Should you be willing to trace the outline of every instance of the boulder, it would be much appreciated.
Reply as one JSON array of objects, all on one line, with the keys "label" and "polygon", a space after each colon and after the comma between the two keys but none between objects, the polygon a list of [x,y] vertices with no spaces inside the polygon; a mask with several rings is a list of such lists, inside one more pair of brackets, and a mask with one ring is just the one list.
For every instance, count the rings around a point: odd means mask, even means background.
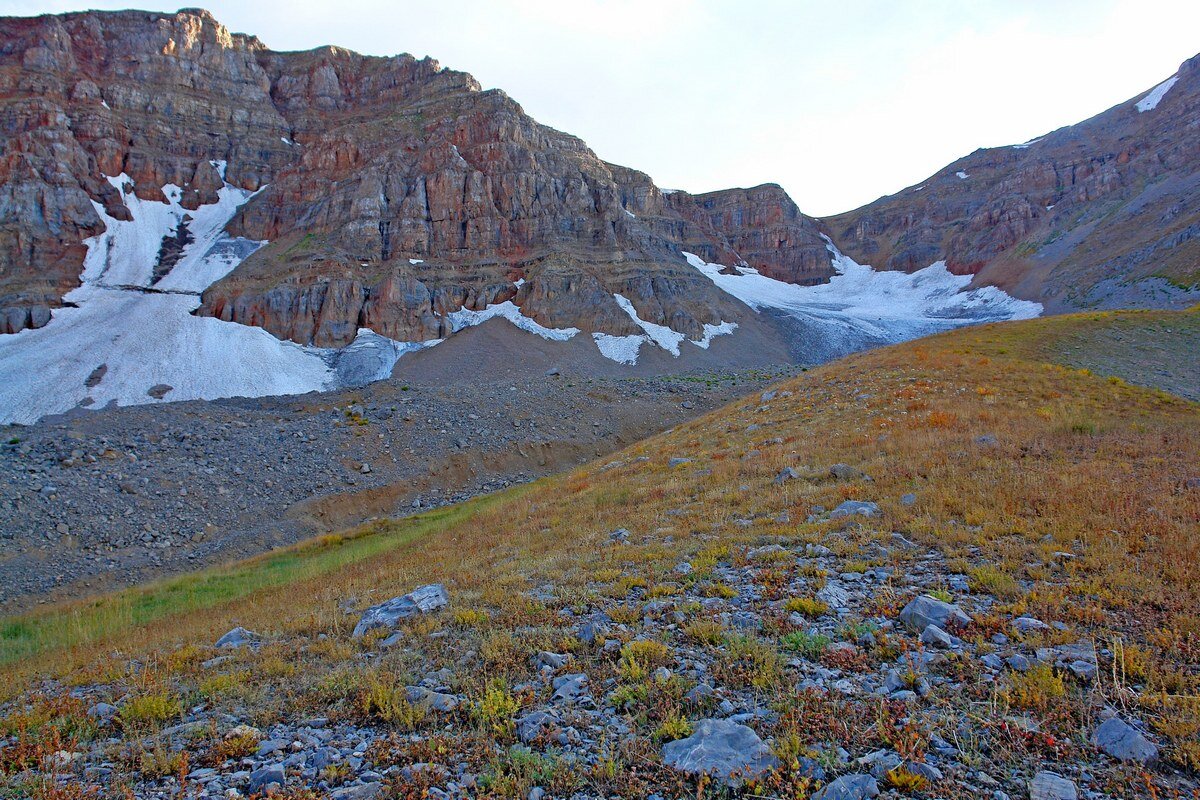
[{"label": "boulder", "polygon": [[668,766],[685,773],[706,775],[717,778],[728,785],[739,785],[743,780],[757,778],[779,766],[779,762],[771,750],[751,728],[729,720],[707,719],[697,723],[694,734],[686,738],[667,743],[663,748],[663,759]]},{"label": "boulder", "polygon": [[1158,748],[1140,732],[1119,717],[1113,716],[1096,728],[1090,739],[1093,745],[1110,756],[1122,761],[1149,763],[1155,761],[1158,756]]},{"label": "boulder", "polygon": [[919,634],[932,624],[945,631],[969,625],[972,620],[959,606],[939,600],[927,595],[922,595],[910,601],[900,613],[899,620],[912,631]]},{"label": "boulder", "polygon": [[352,636],[359,637],[370,630],[382,627],[391,627],[403,620],[422,613],[428,613],[446,606],[449,600],[447,591],[442,584],[432,584],[420,587],[405,595],[393,598],[381,604],[368,608],[364,613],[355,627]]}]

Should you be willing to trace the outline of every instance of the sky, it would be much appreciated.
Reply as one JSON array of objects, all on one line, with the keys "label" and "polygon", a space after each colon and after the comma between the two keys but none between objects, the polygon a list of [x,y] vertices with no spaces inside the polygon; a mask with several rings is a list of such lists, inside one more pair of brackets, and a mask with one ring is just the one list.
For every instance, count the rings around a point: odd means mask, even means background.
[{"label": "sky", "polygon": [[[334,44],[376,56],[409,52],[473,74],[485,88],[502,88],[539,121],[583,138],[601,158],[648,172],[660,187],[696,192],[771,182],[782,184],[804,212],[820,216],[846,211],[913,184],[979,147],[1022,142],[1140,96],[1175,72],[1181,62],[1200,51],[1200,2],[1172,0],[896,0],[823,2],[756,0],[371,0],[206,0],[205,6],[232,30],[255,34],[273,49],[288,50]],[[176,9],[177,4],[135,0],[69,2],[65,0],[0,0],[0,15],[27,15],[94,8]]]}]

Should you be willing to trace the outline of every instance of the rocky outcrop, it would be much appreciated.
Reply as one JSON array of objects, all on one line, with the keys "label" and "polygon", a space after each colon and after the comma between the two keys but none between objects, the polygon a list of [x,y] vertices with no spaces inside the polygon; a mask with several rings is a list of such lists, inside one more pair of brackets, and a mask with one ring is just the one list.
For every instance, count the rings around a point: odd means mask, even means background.
[{"label": "rocky outcrop", "polygon": [[1158,277],[1175,289],[1194,281],[1200,229],[1200,145],[1192,132],[1200,112],[1196,58],[1186,64],[1157,108],[1141,113],[1130,102],[1025,146],[978,151],[913,188],[826,221],[807,218],[775,184],[699,194],[661,191],[645,173],[601,161],[580,139],[536,123],[514,100],[430,59],[366,57],[337,47],[277,53],[252,36],[231,33],[205,11],[185,10],[175,14],[102,11],[0,21],[0,333],[41,326],[78,281],[87,239],[105,229],[94,203],[116,220],[131,215],[107,177],[126,172],[142,199],[157,199],[164,184],[178,185],[186,209],[212,202],[223,180],[257,193],[228,225],[230,234],[271,242],[206,291],[199,313],[265,328],[281,338],[324,346],[346,345],[360,326],[403,341],[436,338],[449,334],[448,313],[511,299],[541,325],[614,333],[638,332],[611,295],[627,295],[641,318],[691,335],[744,310],[682,261],[681,250],[731,268],[745,264],[782,281],[813,285],[833,275],[823,233],[857,261],[909,271],[944,258],[952,270],[1058,306],[1113,304],[1129,297],[1113,280]]},{"label": "rocky outcrop", "polygon": [[743,193],[750,208],[742,215],[725,202],[723,220],[680,197],[669,202],[645,175],[601,162],[579,139],[538,124],[502,91],[483,91],[472,77],[408,55],[375,59],[330,46],[299,53],[274,53],[253,37],[231,33],[205,12],[97,12],[0,21],[0,122],[8,135],[0,171],[0,324],[6,332],[44,324],[64,293],[77,284],[84,239],[104,229],[91,200],[120,220],[130,212],[102,176],[128,173],[143,199],[157,199],[158,186],[181,185],[186,208],[211,201],[222,180],[259,192],[228,226],[233,235],[272,242],[204,295],[203,314],[264,327],[280,337],[325,346],[345,345],[362,325],[401,340],[437,338],[448,334],[447,312],[516,298],[527,315],[546,325],[636,333],[610,295],[627,294],[643,318],[695,336],[731,302],[682,262],[680,245],[694,246],[715,261],[732,264],[741,250],[784,271],[803,261],[785,253],[801,236],[752,234],[755,224],[790,230],[808,223],[779,189]]},{"label": "rocky outcrop", "polygon": [[804,215],[781,187],[773,183],[747,189],[731,189],[693,195],[680,191],[667,195],[668,206],[688,223],[680,232],[679,238],[684,249],[695,253],[710,263],[744,264],[778,280],[804,285],[823,283],[834,274],[828,250],[817,221]]},{"label": "rocky outcrop", "polygon": [[1140,305],[1134,297],[1115,291],[1115,286],[1156,279],[1181,291],[1165,293],[1179,305],[1191,304],[1199,295],[1182,290],[1200,283],[1196,267],[1200,252],[1200,139],[1194,133],[1200,122],[1200,59],[1200,55],[1182,64],[1174,82],[1153,108],[1139,110],[1138,96],[1084,122],[1058,130],[1025,144],[980,150],[947,166],[920,184],[856,210],[824,220],[840,248],[858,261],[885,268],[913,271],[941,258],[957,274],[977,274],[977,282],[998,285],[1020,296],[1046,302],[1051,309],[1099,305]]}]

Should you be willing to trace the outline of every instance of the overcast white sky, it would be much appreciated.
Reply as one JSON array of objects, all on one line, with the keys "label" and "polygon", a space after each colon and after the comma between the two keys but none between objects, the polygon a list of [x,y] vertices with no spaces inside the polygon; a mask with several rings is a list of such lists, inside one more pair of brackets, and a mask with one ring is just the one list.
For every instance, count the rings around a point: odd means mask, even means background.
[{"label": "overcast white sky", "polygon": [[[1180,62],[1200,51],[1200,3],[1195,0],[949,0],[804,2],[736,0],[335,0],[208,0],[204,5],[233,30],[256,34],[274,49],[303,49],[331,43],[378,56],[409,52],[473,74],[486,87],[501,87],[542,122],[580,136],[604,159],[647,171],[660,186],[698,191],[776,181],[784,186],[804,211],[817,216],[845,211],[914,183],[977,147],[1020,142],[1095,114],[1152,87],[1174,73]],[[139,7],[174,11],[179,4],[136,0],[70,2],[66,0],[0,0],[0,13],[24,15],[91,8]]]}]

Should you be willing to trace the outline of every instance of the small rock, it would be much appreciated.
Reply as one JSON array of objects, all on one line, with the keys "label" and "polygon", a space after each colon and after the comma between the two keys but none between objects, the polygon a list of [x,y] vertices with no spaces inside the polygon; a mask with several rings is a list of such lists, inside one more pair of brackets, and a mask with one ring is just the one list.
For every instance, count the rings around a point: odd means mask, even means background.
[{"label": "small rock", "polygon": [[266,792],[273,784],[283,789],[286,779],[283,767],[279,765],[271,765],[255,770],[250,774],[246,794],[250,796]]},{"label": "small rock", "polygon": [[1012,627],[1023,633],[1050,629],[1049,625],[1033,617],[1023,616],[1013,620]]},{"label": "small rock", "polygon": [[1043,771],[1037,773],[1028,785],[1031,800],[1078,800],[1078,791],[1074,783],[1055,773]]},{"label": "small rock", "polygon": [[945,649],[951,648],[954,643],[954,638],[945,631],[936,625],[928,625],[920,635],[920,641],[924,644],[933,647]]},{"label": "small rock", "polygon": [[876,778],[867,774],[849,774],[838,778],[813,795],[812,800],[865,800],[879,796],[880,792]]},{"label": "small rock", "polygon": [[830,519],[836,519],[858,515],[869,517],[880,516],[880,511],[879,507],[876,503],[868,501],[860,501],[846,500],[830,512]]},{"label": "small rock", "polygon": [[927,595],[921,595],[909,602],[899,615],[899,620],[915,633],[923,632],[929,625],[935,625],[944,630],[959,628],[970,624],[972,620],[959,606],[942,601]]},{"label": "small rock", "polygon": [[261,638],[258,634],[239,626],[234,628],[218,639],[215,645],[218,648],[238,648],[247,645],[253,645],[258,643]]},{"label": "small rock", "polygon": [[1158,748],[1141,733],[1119,717],[1115,716],[1102,723],[1093,733],[1091,739],[1092,744],[1110,756],[1122,761],[1134,761],[1142,763],[1154,762],[1158,756]]}]

